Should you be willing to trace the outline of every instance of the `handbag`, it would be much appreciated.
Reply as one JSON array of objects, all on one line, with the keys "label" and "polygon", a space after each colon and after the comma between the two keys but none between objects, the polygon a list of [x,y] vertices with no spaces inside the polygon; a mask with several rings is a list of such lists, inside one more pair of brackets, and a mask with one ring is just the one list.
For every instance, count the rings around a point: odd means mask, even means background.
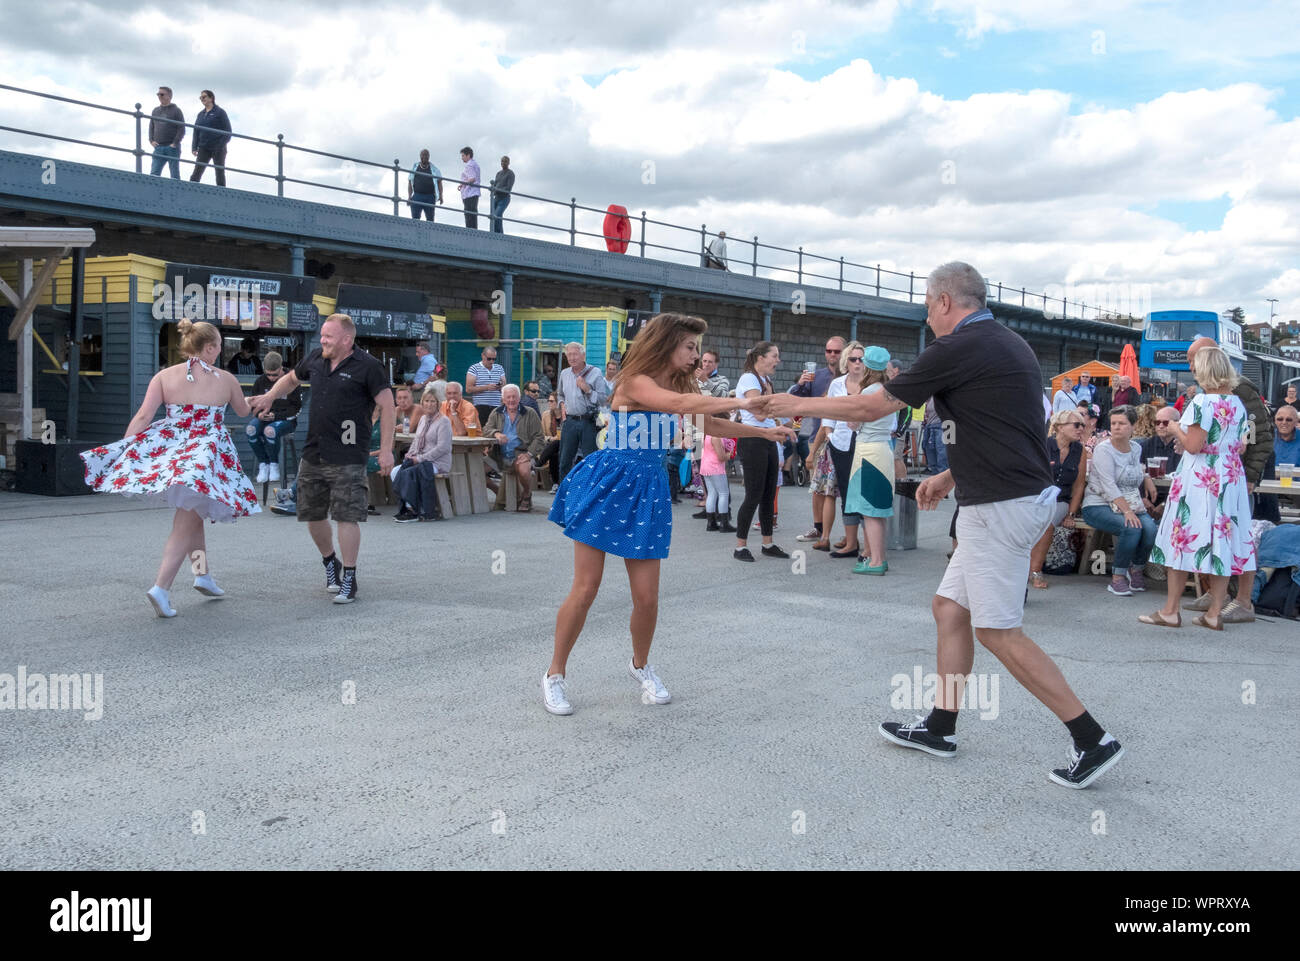
[{"label": "handbag", "polygon": [[1082,532],[1058,525],[1054,530],[1043,568],[1043,573],[1055,575],[1066,575],[1076,573],[1078,561],[1078,553],[1082,545]]}]

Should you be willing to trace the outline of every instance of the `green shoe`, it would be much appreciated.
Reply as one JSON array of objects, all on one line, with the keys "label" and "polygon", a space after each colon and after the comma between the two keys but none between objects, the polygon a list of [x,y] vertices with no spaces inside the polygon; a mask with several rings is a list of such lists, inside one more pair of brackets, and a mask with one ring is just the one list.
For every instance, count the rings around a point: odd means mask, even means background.
[{"label": "green shoe", "polygon": [[879,566],[873,566],[868,564],[866,560],[859,560],[852,571],[856,574],[860,574],[882,576],[888,571],[888,563],[886,562]]}]

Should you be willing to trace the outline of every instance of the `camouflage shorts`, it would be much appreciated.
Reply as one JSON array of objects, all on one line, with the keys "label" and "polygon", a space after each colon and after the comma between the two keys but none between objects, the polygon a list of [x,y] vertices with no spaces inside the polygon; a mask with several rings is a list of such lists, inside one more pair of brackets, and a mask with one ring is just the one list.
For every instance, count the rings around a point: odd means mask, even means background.
[{"label": "camouflage shorts", "polygon": [[363,522],[367,520],[368,490],[365,464],[343,465],[321,463],[316,465],[302,459],[297,477],[297,520],[302,521],[324,521],[328,517],[337,522]]}]

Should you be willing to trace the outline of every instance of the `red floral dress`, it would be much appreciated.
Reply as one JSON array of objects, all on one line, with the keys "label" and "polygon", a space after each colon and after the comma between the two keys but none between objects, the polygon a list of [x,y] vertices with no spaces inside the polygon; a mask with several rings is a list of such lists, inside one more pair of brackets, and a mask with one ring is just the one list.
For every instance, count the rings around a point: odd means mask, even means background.
[{"label": "red floral dress", "polygon": [[144,497],[178,508],[194,510],[207,520],[226,522],[261,511],[256,492],[241,468],[236,449],[223,423],[225,406],[168,405],[166,417],[149,425],[145,430],[126,439],[82,453],[86,482],[94,491]]}]

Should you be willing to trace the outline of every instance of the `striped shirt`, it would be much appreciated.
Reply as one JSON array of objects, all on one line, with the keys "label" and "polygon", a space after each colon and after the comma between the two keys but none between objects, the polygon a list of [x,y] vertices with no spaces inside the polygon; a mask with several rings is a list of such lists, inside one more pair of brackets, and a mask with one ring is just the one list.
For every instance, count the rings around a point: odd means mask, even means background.
[{"label": "striped shirt", "polygon": [[479,387],[493,384],[497,389],[472,395],[472,403],[477,406],[500,406],[502,402],[500,388],[505,382],[505,372],[503,366],[494,363],[490,370],[479,361],[468,368],[467,375],[474,374],[476,381],[475,386]]}]

